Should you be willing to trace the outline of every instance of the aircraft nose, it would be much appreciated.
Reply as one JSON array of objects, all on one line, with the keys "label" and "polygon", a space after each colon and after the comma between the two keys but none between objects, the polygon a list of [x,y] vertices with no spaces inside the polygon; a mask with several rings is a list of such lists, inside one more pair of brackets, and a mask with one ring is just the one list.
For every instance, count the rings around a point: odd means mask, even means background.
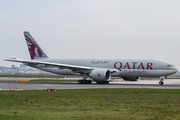
[{"label": "aircraft nose", "polygon": [[178,72],[178,69],[176,68],[172,68],[173,71],[171,72],[174,73]]},{"label": "aircraft nose", "polygon": [[175,67],[176,71],[177,73],[178,71],[177,67],[176,69]]}]

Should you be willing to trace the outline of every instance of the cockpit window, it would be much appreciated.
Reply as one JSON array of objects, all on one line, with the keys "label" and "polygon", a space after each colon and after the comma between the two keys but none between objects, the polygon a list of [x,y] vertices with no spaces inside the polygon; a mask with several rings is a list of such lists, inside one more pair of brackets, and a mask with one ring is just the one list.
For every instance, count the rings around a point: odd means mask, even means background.
[{"label": "cockpit window", "polygon": [[167,65],[167,67],[174,67],[174,65]]}]

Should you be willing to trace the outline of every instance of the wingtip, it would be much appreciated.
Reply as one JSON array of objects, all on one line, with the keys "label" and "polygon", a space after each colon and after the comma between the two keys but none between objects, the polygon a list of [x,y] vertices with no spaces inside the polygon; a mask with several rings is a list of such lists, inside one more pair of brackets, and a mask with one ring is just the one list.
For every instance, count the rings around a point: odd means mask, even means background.
[{"label": "wingtip", "polygon": [[2,60],[7,61],[11,59],[12,61],[12,59],[15,60],[17,59],[15,58],[10,57],[6,57]]}]

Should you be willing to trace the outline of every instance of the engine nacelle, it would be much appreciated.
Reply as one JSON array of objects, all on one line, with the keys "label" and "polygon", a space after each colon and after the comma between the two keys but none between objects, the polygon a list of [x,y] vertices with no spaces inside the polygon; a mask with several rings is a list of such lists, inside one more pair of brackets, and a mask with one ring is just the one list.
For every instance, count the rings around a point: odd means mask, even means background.
[{"label": "engine nacelle", "polygon": [[137,81],[141,78],[139,77],[124,77],[122,78],[126,81]]},{"label": "engine nacelle", "polygon": [[89,74],[89,78],[90,77],[95,81],[109,81],[111,77],[111,73],[110,70],[102,69],[96,69],[98,70],[94,70]]}]

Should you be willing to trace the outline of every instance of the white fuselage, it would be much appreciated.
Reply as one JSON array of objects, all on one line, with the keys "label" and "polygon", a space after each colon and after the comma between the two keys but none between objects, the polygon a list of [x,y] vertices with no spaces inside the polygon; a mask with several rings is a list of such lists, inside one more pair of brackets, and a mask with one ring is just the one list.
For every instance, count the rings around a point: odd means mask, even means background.
[{"label": "white fuselage", "polygon": [[[171,63],[164,61],[156,59],[125,59],[101,58],[44,58],[42,59],[38,59],[39,61],[55,63],[59,63],[64,64],[81,66],[90,67],[93,69],[107,69],[114,70],[117,72],[112,72],[111,77],[156,77],[167,76],[175,73],[178,71]],[[71,69],[51,66],[31,65],[29,63],[29,66],[33,67],[46,71],[57,74],[62,75],[80,75],[80,74],[73,71]]]}]

